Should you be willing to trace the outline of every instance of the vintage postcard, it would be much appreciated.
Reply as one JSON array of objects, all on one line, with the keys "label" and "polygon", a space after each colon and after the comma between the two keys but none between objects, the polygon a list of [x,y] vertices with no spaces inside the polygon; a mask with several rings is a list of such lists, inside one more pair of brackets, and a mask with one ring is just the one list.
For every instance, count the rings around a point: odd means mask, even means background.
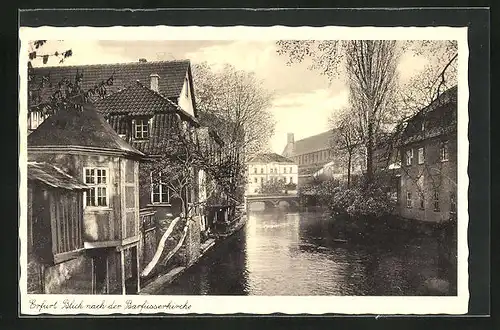
[{"label": "vintage postcard", "polygon": [[20,28],[20,195],[22,206],[19,224],[21,313],[26,315],[105,314],[271,314],[465,314],[468,307],[467,189],[468,139],[467,28],[435,27],[165,27],[48,27]]}]

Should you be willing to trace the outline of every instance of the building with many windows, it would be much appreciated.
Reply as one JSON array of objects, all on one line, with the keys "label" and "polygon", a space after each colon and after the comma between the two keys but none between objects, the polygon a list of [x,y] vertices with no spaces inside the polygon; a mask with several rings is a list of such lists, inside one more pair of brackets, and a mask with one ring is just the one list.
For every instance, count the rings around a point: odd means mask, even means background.
[{"label": "building with many windows", "polygon": [[254,157],[248,162],[247,177],[247,195],[260,194],[262,188],[266,183],[279,181],[283,182],[286,190],[292,192],[297,190],[298,176],[298,166],[291,160],[275,153],[263,153]]},{"label": "building with many windows", "polygon": [[[346,170],[346,166],[341,158],[335,157],[334,148],[338,137],[335,131],[331,130],[296,141],[295,142],[293,133],[288,133],[287,138],[287,143],[281,155],[290,159],[298,165],[299,177],[298,175],[299,185],[307,184],[314,176],[324,172],[333,177],[338,177],[345,174]],[[358,163],[353,163],[354,167]]]},{"label": "building with many windows", "polygon": [[402,163],[400,170],[400,187],[398,195],[399,201],[400,215],[407,218],[425,221],[444,221],[456,216],[457,206],[457,87],[453,87],[445,92],[430,105],[420,111],[408,121],[402,137],[400,152]]}]

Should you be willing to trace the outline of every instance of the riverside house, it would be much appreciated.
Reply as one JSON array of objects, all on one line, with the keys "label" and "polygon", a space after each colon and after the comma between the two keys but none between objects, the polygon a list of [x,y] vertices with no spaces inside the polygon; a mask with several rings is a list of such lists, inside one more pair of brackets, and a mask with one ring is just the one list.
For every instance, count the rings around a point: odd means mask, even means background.
[{"label": "riverside house", "polygon": [[291,160],[275,153],[263,153],[255,156],[248,162],[247,168],[247,188],[246,195],[252,195],[259,194],[265,183],[271,182],[282,181],[289,192],[296,193],[298,180],[298,166]]},{"label": "riverside house", "polygon": [[139,162],[144,155],[121,138],[95,109],[92,105],[86,104],[80,109],[58,111],[47,119],[28,136],[28,291],[35,293],[80,293],[84,294],[133,293],[140,290],[138,244],[140,239],[139,226],[139,202],[138,198],[139,180]]},{"label": "riverside house", "polygon": [[[95,100],[94,104],[96,108],[106,119],[117,133],[126,141],[149,157],[153,156],[161,152],[159,142],[165,139],[169,133],[169,129],[175,125],[182,125],[184,129],[191,130],[198,126],[190,61],[186,60],[164,61],[149,62],[145,59],[141,59],[137,62],[127,63],[69,66],[58,66],[54,67],[46,66],[32,69],[37,77],[46,77],[53,85],[64,79],[71,81],[78,77],[80,87],[84,90],[90,89],[99,82],[109,80],[112,76],[112,85],[106,87],[107,95],[104,99],[100,98]],[[153,209],[157,212],[157,216],[162,217],[171,212],[171,193],[164,184],[157,187],[149,184],[140,186],[140,207]],[[45,118],[36,112],[31,112],[28,123],[36,126]],[[144,173],[140,170],[141,182],[146,181],[142,176],[150,176],[150,173]]]},{"label": "riverside house", "polygon": [[456,217],[457,207],[457,92],[456,86],[441,94],[439,98],[420,111],[408,121],[402,137],[400,152],[402,161],[400,183],[400,215],[405,218],[434,222],[445,221]]}]

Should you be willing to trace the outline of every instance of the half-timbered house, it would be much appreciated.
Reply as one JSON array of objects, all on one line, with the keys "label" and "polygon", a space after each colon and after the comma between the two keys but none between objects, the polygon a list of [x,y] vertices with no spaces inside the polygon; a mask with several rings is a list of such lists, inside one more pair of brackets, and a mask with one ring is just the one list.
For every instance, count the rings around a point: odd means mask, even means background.
[{"label": "half-timbered house", "polygon": [[46,293],[119,293],[136,292],[140,289],[138,257],[139,227],[139,162],[144,155],[120,137],[91,104],[86,104],[79,110],[60,110],[45,120],[28,138],[29,183],[30,209],[28,218],[29,238],[29,251],[33,252],[34,268],[41,282],[42,291]]}]

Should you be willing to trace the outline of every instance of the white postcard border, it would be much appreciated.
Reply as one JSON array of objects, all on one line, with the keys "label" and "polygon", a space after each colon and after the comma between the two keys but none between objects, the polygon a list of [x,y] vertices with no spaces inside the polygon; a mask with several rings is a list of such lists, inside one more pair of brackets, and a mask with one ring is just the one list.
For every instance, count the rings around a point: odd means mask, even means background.
[{"label": "white postcard border", "polygon": [[[152,314],[156,313],[183,314],[189,313],[228,314],[237,313],[260,314],[278,313],[291,314],[321,314],[330,313],[355,314],[467,314],[469,297],[468,284],[468,244],[467,239],[468,217],[468,97],[468,58],[467,27],[286,27],[282,26],[264,27],[235,26],[231,27],[169,27],[165,26],[145,27],[44,27],[36,28],[20,27],[19,81],[20,103],[19,118],[20,142],[19,160],[20,164],[20,185],[19,189],[20,205],[19,237],[21,245],[20,252],[20,313],[29,315],[50,314],[56,315],[77,314],[106,315],[111,313],[132,314]],[[357,39],[372,40],[376,39],[395,40],[458,40],[458,169],[457,207],[458,211],[458,256],[457,297],[374,297],[330,296],[154,296],[141,295],[121,296],[27,294],[27,246],[26,242],[27,222],[27,186],[27,136],[26,132],[27,112],[27,72],[28,50],[26,40],[50,40],[80,39],[85,40],[272,40],[289,39],[302,40],[309,39],[324,40],[335,39],[340,40]],[[82,301],[83,309],[62,309],[64,300],[77,304]],[[136,306],[127,309],[127,301]],[[37,303],[48,308],[36,308]],[[168,308],[169,302],[171,307],[176,304],[179,308]],[[97,308],[89,308],[91,304]]]}]

